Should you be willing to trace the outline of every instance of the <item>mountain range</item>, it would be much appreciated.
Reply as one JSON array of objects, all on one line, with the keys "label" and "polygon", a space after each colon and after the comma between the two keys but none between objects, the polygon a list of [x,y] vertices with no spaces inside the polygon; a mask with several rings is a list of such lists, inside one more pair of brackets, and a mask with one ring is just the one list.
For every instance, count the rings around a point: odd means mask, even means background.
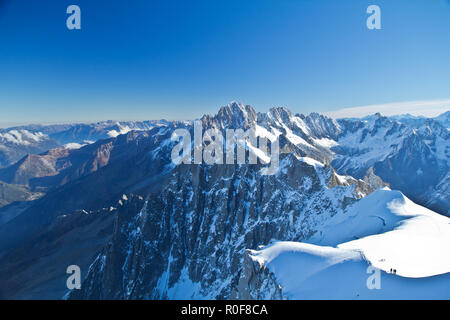
[{"label": "mountain range", "polygon": [[[448,242],[450,220],[449,185],[449,112],[433,119],[405,116],[387,117],[377,114],[361,119],[334,119],[315,113],[309,115],[293,114],[286,108],[274,108],[266,113],[257,113],[252,107],[234,102],[221,108],[216,115],[205,115],[200,119],[204,130],[214,128],[219,130],[256,128],[260,132],[278,132],[280,143],[279,168],[275,175],[261,176],[262,164],[174,165],[170,156],[176,142],[170,138],[176,129],[194,130],[192,121],[104,122],[88,124],[19,127],[0,130],[0,241],[0,298],[145,299],[290,299],[319,297],[350,298],[422,297],[433,291],[434,297],[447,299],[450,267]],[[364,270],[370,265],[380,268],[393,289],[372,294],[365,289]],[[80,265],[83,277],[82,289],[68,292],[65,285],[67,265]],[[330,290],[330,286],[339,286],[339,269],[349,279],[355,275],[342,292]],[[409,252],[416,252],[426,263],[420,262]],[[305,276],[293,281],[297,269]],[[380,247],[380,252],[373,249],[373,243]]]}]

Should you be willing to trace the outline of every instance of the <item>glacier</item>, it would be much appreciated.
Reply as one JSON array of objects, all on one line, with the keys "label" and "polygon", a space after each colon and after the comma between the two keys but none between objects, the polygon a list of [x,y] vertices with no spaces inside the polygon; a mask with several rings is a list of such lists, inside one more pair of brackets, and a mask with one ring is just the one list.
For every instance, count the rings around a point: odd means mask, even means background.
[{"label": "glacier", "polygon": [[[388,187],[376,191],[352,205],[346,213],[340,212],[327,221],[317,233],[305,242],[277,242],[259,250],[249,250],[249,257],[262,267],[266,267],[272,272],[286,299],[450,299],[450,219],[429,210],[414,203],[398,191],[391,191]],[[367,282],[370,275],[369,265],[381,270],[380,289],[368,289]]]}]

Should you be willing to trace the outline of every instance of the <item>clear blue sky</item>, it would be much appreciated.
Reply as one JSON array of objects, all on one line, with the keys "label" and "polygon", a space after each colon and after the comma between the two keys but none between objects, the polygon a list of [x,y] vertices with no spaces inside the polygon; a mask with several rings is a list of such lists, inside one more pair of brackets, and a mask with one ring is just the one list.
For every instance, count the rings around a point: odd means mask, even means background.
[{"label": "clear blue sky", "polygon": [[[220,106],[234,100],[253,105],[260,112],[274,106],[287,106],[293,111],[302,113],[330,111],[347,107],[403,101],[450,98],[450,0],[327,0],[213,0],[195,1],[151,0],[116,1],[96,0],[0,0],[0,122],[36,122],[150,119],[192,119],[206,113],[215,113]],[[366,9],[371,3],[381,6],[382,30],[371,31],[366,28]],[[81,7],[82,30],[71,31],[66,28],[66,7],[74,3]]]}]

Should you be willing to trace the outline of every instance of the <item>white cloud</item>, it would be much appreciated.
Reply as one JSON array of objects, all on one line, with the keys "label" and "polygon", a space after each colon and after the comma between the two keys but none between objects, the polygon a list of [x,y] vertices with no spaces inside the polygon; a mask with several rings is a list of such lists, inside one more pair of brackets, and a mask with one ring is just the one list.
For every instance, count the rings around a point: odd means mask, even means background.
[{"label": "white cloud", "polygon": [[382,104],[365,106],[346,108],[334,111],[324,112],[324,114],[333,118],[359,118],[379,112],[383,115],[388,116],[404,114],[410,114],[416,116],[435,117],[449,110],[450,110],[450,99],[444,99],[440,100],[416,101],[405,102],[401,102]]}]

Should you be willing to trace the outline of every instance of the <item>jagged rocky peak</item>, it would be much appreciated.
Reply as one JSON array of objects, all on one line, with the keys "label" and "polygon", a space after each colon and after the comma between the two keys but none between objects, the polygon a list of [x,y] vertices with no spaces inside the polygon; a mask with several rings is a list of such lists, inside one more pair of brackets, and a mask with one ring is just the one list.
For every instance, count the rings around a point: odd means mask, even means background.
[{"label": "jagged rocky peak", "polygon": [[342,129],[337,121],[333,119],[315,112],[313,112],[306,116],[302,115],[304,114],[299,115],[299,119],[300,117],[308,127],[313,135],[318,138],[324,138],[337,139],[340,134],[342,133]]},{"label": "jagged rocky peak", "polygon": [[432,119],[426,119],[423,124],[423,125],[419,127],[417,131],[421,134],[430,138],[432,138],[437,134],[444,137],[448,137],[449,133],[448,127],[448,123],[447,122],[447,126],[445,122]]},{"label": "jagged rocky peak", "polygon": [[234,101],[229,104],[220,108],[219,112],[214,116],[206,115],[202,117],[203,124],[208,127],[213,126],[217,126],[222,129],[226,128],[235,129],[240,128],[245,129],[255,124],[257,119],[257,112],[249,105],[245,105]]},{"label": "jagged rocky peak", "polygon": [[382,116],[381,113],[378,112],[374,114],[374,117],[379,118],[383,117]]},{"label": "jagged rocky peak", "polygon": [[380,114],[381,113],[377,113],[373,116],[374,118],[374,128],[382,127],[387,126],[391,126],[395,124],[395,121],[392,120],[387,117]]},{"label": "jagged rocky peak", "polygon": [[285,107],[274,107],[276,108],[271,108],[268,113],[269,117],[276,121],[280,124],[290,125],[292,123],[293,119],[293,115],[289,109]]}]

